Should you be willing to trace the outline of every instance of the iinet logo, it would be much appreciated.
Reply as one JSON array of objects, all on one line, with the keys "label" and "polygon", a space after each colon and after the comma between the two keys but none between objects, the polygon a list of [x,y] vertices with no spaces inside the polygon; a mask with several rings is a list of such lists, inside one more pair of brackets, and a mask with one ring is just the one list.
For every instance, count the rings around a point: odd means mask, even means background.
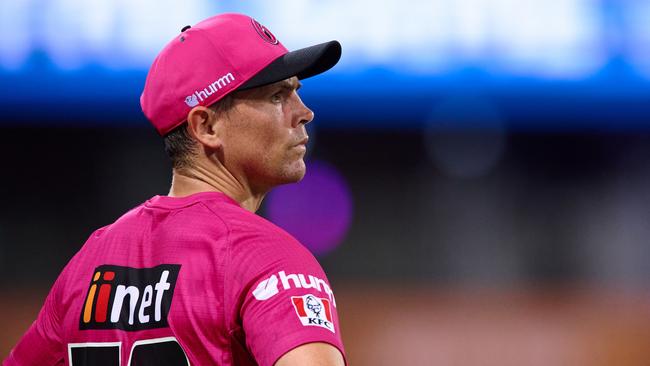
[{"label": "iinet logo", "polygon": [[301,288],[308,289],[312,288],[322,292],[325,292],[334,306],[336,306],[334,295],[329,285],[323,280],[312,275],[306,276],[302,274],[286,274],[285,271],[280,271],[277,276],[275,274],[264,280],[259,283],[253,292],[253,296],[258,300],[266,300],[274,296],[279,293],[279,285],[281,282],[283,290],[288,290],[292,288]]},{"label": "iinet logo", "polygon": [[166,327],[168,315],[178,274],[180,269],[180,265],[166,264],[151,268],[135,268],[105,265],[96,268],[83,306],[80,321],[80,329],[113,329],[117,328],[129,331]]},{"label": "iinet logo", "polygon": [[235,81],[235,77],[231,73],[227,73],[227,74],[219,78],[201,90],[197,90],[191,95],[186,97],[185,102],[188,107],[192,107],[196,106],[207,98],[232,82]]}]

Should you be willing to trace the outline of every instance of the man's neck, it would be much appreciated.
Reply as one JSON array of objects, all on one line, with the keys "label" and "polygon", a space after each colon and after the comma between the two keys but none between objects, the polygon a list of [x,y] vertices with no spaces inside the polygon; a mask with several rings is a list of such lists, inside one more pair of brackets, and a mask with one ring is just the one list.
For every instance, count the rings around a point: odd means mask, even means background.
[{"label": "man's neck", "polygon": [[241,207],[254,213],[258,210],[265,195],[266,194],[254,194],[245,182],[241,182],[222,166],[220,166],[216,169],[211,168],[207,169],[200,164],[197,165],[190,168],[180,170],[174,169],[173,171],[172,184],[168,195],[172,197],[183,197],[202,192],[222,192],[239,203]]}]

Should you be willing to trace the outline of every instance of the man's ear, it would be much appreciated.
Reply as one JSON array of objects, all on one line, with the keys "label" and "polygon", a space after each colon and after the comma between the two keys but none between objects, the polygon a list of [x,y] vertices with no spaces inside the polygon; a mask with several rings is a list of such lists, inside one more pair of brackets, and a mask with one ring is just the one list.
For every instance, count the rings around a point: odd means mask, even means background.
[{"label": "man's ear", "polygon": [[203,145],[215,149],[220,148],[222,144],[221,137],[221,130],[223,122],[213,110],[207,107],[201,106],[195,106],[188,114],[187,121],[189,133]]}]

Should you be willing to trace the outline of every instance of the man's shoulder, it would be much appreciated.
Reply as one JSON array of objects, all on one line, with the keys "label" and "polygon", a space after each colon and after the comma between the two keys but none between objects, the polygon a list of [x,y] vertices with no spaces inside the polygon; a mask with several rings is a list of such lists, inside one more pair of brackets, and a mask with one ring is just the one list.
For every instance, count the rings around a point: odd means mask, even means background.
[{"label": "man's shoulder", "polygon": [[99,241],[104,242],[102,237],[109,238],[114,236],[121,237],[144,231],[150,231],[151,235],[162,237],[190,237],[213,238],[238,250],[287,251],[301,251],[306,250],[291,234],[266,219],[216,195],[212,200],[210,195],[186,205],[176,207],[164,206],[154,201],[149,200],[129,210],[112,223],[96,230],[89,236],[89,242]]},{"label": "man's shoulder", "polygon": [[258,222],[251,226],[236,228],[230,234],[230,260],[233,265],[245,264],[245,267],[250,267],[263,272],[265,268],[272,272],[276,267],[281,270],[293,271],[297,268],[306,269],[318,268],[320,274],[320,266],[310,251],[291,235],[279,227],[259,216]]},{"label": "man's shoulder", "polygon": [[296,239],[284,230],[262,216],[235,205],[221,205],[210,202],[204,202],[205,206],[211,213],[215,219],[221,221],[226,226],[233,241],[246,243],[263,241],[267,241],[281,242],[289,244],[299,244]]},{"label": "man's shoulder", "polygon": [[274,224],[263,217],[250,213],[249,217],[246,217],[242,220],[232,220],[229,224],[231,232],[232,241],[234,245],[241,244],[254,245],[256,246],[268,244],[276,247],[281,246],[301,246],[301,244],[290,234],[283,229]]}]

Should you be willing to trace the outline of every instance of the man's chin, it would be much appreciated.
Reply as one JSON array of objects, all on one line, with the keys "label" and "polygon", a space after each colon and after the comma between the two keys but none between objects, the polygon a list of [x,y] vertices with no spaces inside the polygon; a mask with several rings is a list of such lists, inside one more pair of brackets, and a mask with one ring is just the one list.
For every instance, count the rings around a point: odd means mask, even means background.
[{"label": "man's chin", "polygon": [[292,169],[290,169],[283,174],[283,184],[297,183],[301,181],[304,177],[306,173],[306,165],[302,159],[296,163],[297,165],[292,167]]},{"label": "man's chin", "polygon": [[306,174],[306,170],[303,169],[302,171],[293,173],[288,179],[287,183],[297,183],[303,180],[303,179]]}]

